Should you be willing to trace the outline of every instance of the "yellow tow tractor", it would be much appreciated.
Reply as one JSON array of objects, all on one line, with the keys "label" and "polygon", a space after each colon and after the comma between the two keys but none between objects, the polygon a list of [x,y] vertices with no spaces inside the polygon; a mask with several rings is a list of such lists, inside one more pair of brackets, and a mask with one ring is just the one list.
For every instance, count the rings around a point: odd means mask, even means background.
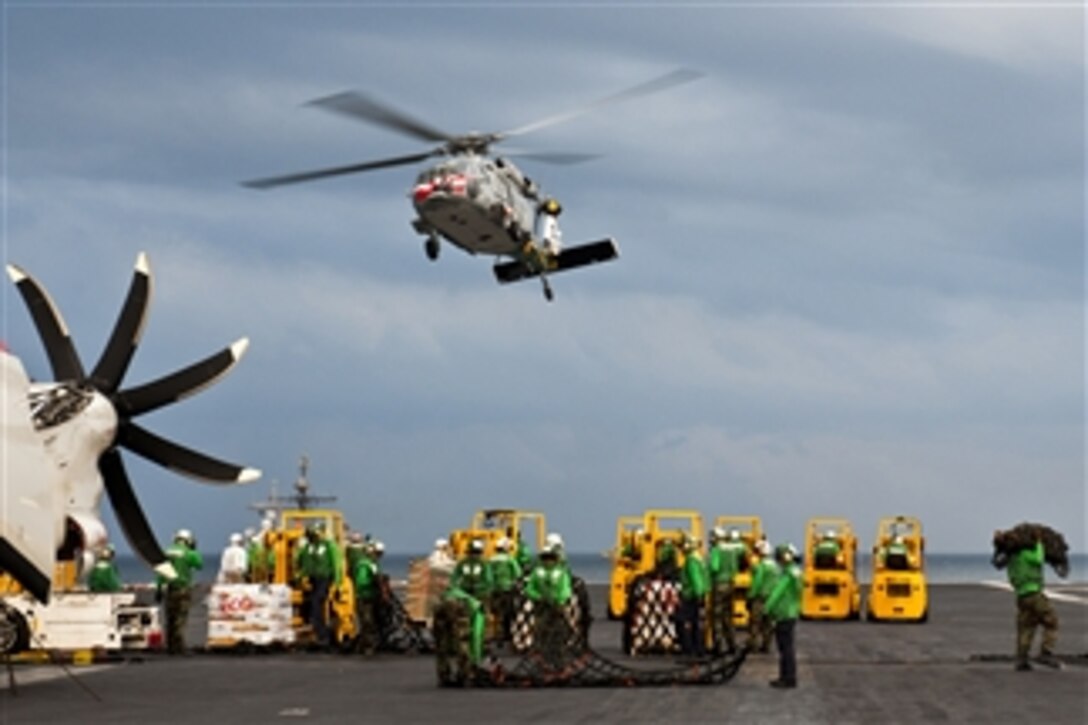
[{"label": "yellow tow tractor", "polygon": [[[452,556],[457,560],[464,558],[472,541],[478,539],[484,542],[484,556],[489,559],[495,552],[497,542],[504,537],[528,550],[521,554],[522,560],[530,555],[528,549],[538,552],[543,548],[546,532],[546,520],[543,512],[506,508],[478,510],[474,515],[468,528],[452,530],[447,540]],[[405,607],[410,620],[427,627],[431,627],[435,608],[448,583],[449,572],[432,570],[426,558],[410,561]]]},{"label": "yellow tow tractor", "polygon": [[683,555],[680,549],[680,541],[685,537],[692,538],[704,552],[702,515],[697,511],[680,509],[652,509],[644,512],[642,516],[620,516],[617,522],[617,547],[612,553],[612,569],[610,579],[608,614],[611,619],[620,619],[626,615],[632,586],[637,578],[654,570],[662,550],[667,544],[675,547],[679,564],[683,563]]},{"label": "yellow tow tractor", "polygon": [[[674,623],[675,608],[678,602],[679,572],[684,563],[685,556],[681,544],[684,539],[692,540],[700,554],[705,554],[703,517],[698,511],[682,509],[651,509],[643,513],[641,530],[634,549],[638,557],[635,566],[614,566],[609,606],[612,616],[625,618],[621,633],[621,647],[627,655],[674,651],[678,638]],[[658,565],[667,546],[675,551],[671,563],[665,567]]]},{"label": "yellow tow tractor", "polygon": [[[323,506],[335,501],[335,497],[311,495],[307,478],[308,458],[303,456],[300,463],[300,477],[294,482],[295,494],[286,496],[273,496],[250,507],[267,514],[275,514],[275,524],[265,534],[265,545],[272,555],[267,579],[246,584],[214,584],[209,597],[209,628],[207,644],[211,648],[229,648],[245,644],[268,645],[307,645],[313,643],[314,636],[308,615],[311,606],[328,606],[328,621],[333,643],[344,649],[356,638],[354,586],[351,573],[346,571],[344,556],[347,539],[347,528],[341,510]],[[318,524],[324,525],[326,536],[334,542],[339,550],[340,584],[332,582],[326,602],[310,602],[310,584],[301,578],[296,569],[296,556],[309,528]]]},{"label": "yellow tow tractor", "polygon": [[485,557],[489,558],[494,554],[496,543],[502,538],[508,538],[513,545],[534,546],[537,553],[543,548],[546,532],[546,520],[543,512],[506,508],[480,510],[475,513],[469,528],[455,530],[450,533],[449,541],[454,557],[459,560],[467,554],[469,544],[476,539],[483,540],[485,545]]},{"label": "yellow tow tractor", "polygon": [[615,548],[605,553],[612,563],[610,578],[609,600],[607,610],[608,618],[612,620],[621,619],[626,609],[629,584],[642,568],[642,534],[644,523],[644,516],[619,516],[617,523]]},{"label": "yellow tow tractor", "polygon": [[756,546],[765,537],[759,516],[720,515],[715,519],[714,528],[720,527],[726,531],[737,530],[746,548],[746,555],[734,580],[733,609],[734,626],[747,627],[749,620],[747,595],[751,585],[753,565],[757,559]]},{"label": "yellow tow tractor", "polygon": [[809,519],[806,529],[801,616],[805,619],[819,619],[854,620],[860,618],[860,587],[857,580],[857,540],[849,520],[833,517],[820,517]]},{"label": "yellow tow tractor", "polygon": [[924,563],[924,539],[921,522],[916,517],[901,515],[883,518],[879,521],[872,557],[872,581],[867,602],[867,618],[871,621],[902,621],[925,622],[928,618],[928,599]]}]

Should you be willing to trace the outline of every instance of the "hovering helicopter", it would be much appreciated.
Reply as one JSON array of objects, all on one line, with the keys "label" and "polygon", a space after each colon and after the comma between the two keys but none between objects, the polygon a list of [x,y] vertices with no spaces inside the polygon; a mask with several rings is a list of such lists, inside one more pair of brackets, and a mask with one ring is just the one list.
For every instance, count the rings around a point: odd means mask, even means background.
[{"label": "hovering helicopter", "polygon": [[[563,209],[556,199],[545,196],[531,179],[523,174],[507,157],[489,156],[491,146],[507,139],[562,122],[609,105],[673,87],[702,76],[696,71],[680,69],[578,108],[503,132],[451,135],[359,92],[349,91],[317,99],[307,104],[369,123],[373,123],[428,142],[440,142],[438,146],[422,152],[361,163],[243,181],[244,186],[261,189],[415,163],[438,155],[445,159],[420,173],[409,193],[416,212],[412,227],[426,238],[423,249],[432,262],[439,257],[441,238],[471,254],[489,254],[512,259],[495,263],[494,273],[499,284],[540,277],[546,300],[553,300],[548,274],[615,259],[619,253],[614,239],[609,238],[563,249],[558,217]],[[556,152],[518,153],[511,155],[558,164],[570,164],[593,159],[594,155]]]}]

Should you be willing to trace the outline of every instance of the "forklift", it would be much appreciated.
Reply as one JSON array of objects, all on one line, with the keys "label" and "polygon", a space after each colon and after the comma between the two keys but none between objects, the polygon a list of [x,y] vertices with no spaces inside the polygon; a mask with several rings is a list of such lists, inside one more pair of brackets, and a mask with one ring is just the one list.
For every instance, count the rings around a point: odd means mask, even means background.
[{"label": "forklift", "polygon": [[869,595],[867,599],[867,619],[871,621],[890,621],[925,622],[928,618],[928,599],[924,560],[924,547],[925,543],[920,520],[912,516],[899,515],[882,518],[878,524],[872,559],[872,577]]},{"label": "forklift", "polygon": [[830,517],[816,517],[807,521],[806,528],[801,615],[802,619],[843,620],[856,620],[860,618],[860,588],[857,578],[857,538],[849,521],[844,518]]}]

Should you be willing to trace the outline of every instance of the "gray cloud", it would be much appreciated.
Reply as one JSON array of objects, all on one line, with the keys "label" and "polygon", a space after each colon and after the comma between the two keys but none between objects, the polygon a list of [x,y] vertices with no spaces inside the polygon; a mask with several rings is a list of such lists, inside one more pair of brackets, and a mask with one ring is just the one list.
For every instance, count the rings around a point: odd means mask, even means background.
[{"label": "gray cloud", "polygon": [[[310,452],[316,484],[340,496],[349,516],[402,550],[417,550],[483,505],[542,507],[576,549],[607,547],[616,515],[660,505],[763,514],[774,536],[797,538],[807,515],[843,513],[866,535],[889,509],[922,515],[935,550],[984,550],[991,529],[1027,518],[1048,520],[1084,549],[1083,48],[1067,13],[797,10],[491,9],[486,10],[89,9],[9,10],[7,258],[35,273],[55,294],[87,360],[97,355],[113,322],[137,250],[148,250],[158,281],[150,323],[129,379],[146,381],[247,334],[254,342],[240,368],[217,388],[148,420],[155,431],[224,457],[257,465],[286,486],[299,452]],[[486,261],[449,249],[437,265],[427,263],[408,224],[410,168],[261,193],[237,187],[242,178],[412,151],[416,142],[298,105],[346,87],[360,87],[450,131],[510,129],[682,65],[706,71],[699,82],[528,136],[517,146],[603,153],[592,165],[524,168],[564,201],[567,242],[616,235],[624,253],[619,263],[556,278],[557,304],[545,305],[532,285],[496,289]],[[130,466],[157,531],[188,525],[213,542],[248,521],[244,506],[268,488],[213,492],[136,461]],[[26,314],[10,285],[3,292],[3,336],[39,377],[47,370]]]}]

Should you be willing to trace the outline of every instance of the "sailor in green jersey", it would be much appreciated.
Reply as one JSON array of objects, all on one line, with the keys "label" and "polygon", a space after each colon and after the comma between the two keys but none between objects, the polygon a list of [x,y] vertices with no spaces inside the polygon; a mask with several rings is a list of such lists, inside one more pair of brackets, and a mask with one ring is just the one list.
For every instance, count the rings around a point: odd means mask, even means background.
[{"label": "sailor in green jersey", "polygon": [[1007,574],[1017,599],[1017,644],[1015,669],[1022,671],[1031,670],[1028,658],[1036,628],[1042,625],[1043,631],[1039,663],[1054,667],[1060,665],[1054,654],[1058,628],[1058,619],[1050,602],[1043,591],[1044,580],[1043,569],[1045,561],[1043,543],[1037,539],[1035,545],[1015,552],[1009,560]]},{"label": "sailor in green jersey", "polygon": [[267,583],[273,579],[275,567],[275,554],[272,544],[274,521],[271,517],[266,517],[262,522],[260,530],[255,532],[250,529],[246,531],[247,559],[247,580],[251,583]]},{"label": "sailor in green jersey", "polygon": [[165,588],[165,602],[167,650],[170,654],[181,654],[185,651],[184,632],[188,615],[193,577],[193,573],[203,567],[203,557],[195,547],[195,539],[189,530],[181,529],[175,535],[173,542],[164,552],[168,562],[172,565],[176,575],[173,579],[168,580],[161,574],[157,574],[156,583],[156,600],[162,600]]},{"label": "sailor in green jersey", "polygon": [[721,527],[715,527],[711,534],[708,572],[710,577],[712,610],[711,618],[712,640],[717,651],[732,653],[736,648],[733,614],[734,580],[747,553],[747,548],[738,531],[732,528],[728,533]]},{"label": "sailor in green jersey", "polygon": [[91,570],[88,577],[88,587],[91,592],[102,593],[111,593],[120,591],[122,586],[118,570],[114,558],[114,550],[111,544],[107,544],[100,549],[94,565]]},{"label": "sailor in green jersey", "polygon": [[838,569],[844,567],[841,555],[841,547],[838,536],[835,530],[828,528],[814,547],[813,556],[813,562],[816,569]]},{"label": "sailor in green jersey", "polygon": [[477,667],[483,662],[486,616],[482,603],[474,596],[455,586],[450,586],[443,595],[443,603],[436,612],[435,623],[435,639],[438,652],[439,681],[448,682],[450,678],[451,660],[458,659],[462,645],[467,640],[467,652],[469,664]]},{"label": "sailor in green jersey", "polygon": [[525,586],[525,595],[533,604],[533,616],[534,626],[533,637],[534,649],[547,661],[554,664],[561,661],[563,650],[569,634],[569,624],[565,616],[566,608],[573,595],[572,581],[569,569],[562,561],[558,549],[553,545],[545,544]]},{"label": "sailor in green jersey", "polygon": [[492,570],[489,564],[483,557],[485,547],[482,539],[474,539],[469,544],[467,557],[456,564],[451,577],[450,587],[461,590],[482,602],[486,602],[494,588],[494,583]]},{"label": "sailor in green jersey", "polygon": [[705,650],[702,626],[703,605],[710,586],[706,566],[699,551],[695,540],[685,537],[680,544],[684,554],[684,562],[680,572],[680,600],[676,615],[676,625],[681,646],[681,653],[686,656],[705,656]]},{"label": "sailor in green jersey", "polygon": [[515,558],[523,571],[527,570],[531,567],[533,560],[532,555],[523,539],[520,530],[516,536],[515,553]]},{"label": "sailor in green jersey", "polygon": [[491,558],[489,563],[493,574],[494,586],[491,599],[491,610],[499,625],[498,641],[505,642],[509,637],[514,611],[514,596],[517,583],[523,573],[517,561],[509,552],[511,541],[503,536],[496,543],[496,552]]},{"label": "sailor in green jersey", "polygon": [[331,588],[340,584],[343,575],[341,555],[338,547],[334,541],[326,535],[324,522],[318,522],[309,528],[296,553],[296,572],[298,576],[309,580],[309,617],[314,636],[315,643],[318,647],[327,648],[332,645],[328,614],[328,599]]},{"label": "sailor in green jersey", "polygon": [[375,653],[379,644],[379,637],[377,611],[380,595],[380,561],[385,547],[379,540],[366,547],[354,557],[353,578],[358,628],[358,650],[365,655],[371,655]]},{"label": "sailor in green jersey", "polygon": [[793,688],[797,686],[796,666],[795,635],[796,623],[800,612],[803,583],[801,569],[796,563],[796,549],[790,544],[777,546],[776,555],[781,571],[766,602],[764,614],[774,622],[776,643],[779,653],[779,677],[770,683],[773,688]]},{"label": "sailor in green jersey", "polygon": [[749,633],[749,650],[765,653],[769,651],[769,645],[773,634],[774,624],[773,620],[764,615],[765,604],[779,575],[779,567],[773,556],[771,547],[767,539],[762,539],[755,548],[760,558],[753,569],[752,580],[748,595],[748,601],[750,617]]},{"label": "sailor in green jersey", "polygon": [[572,595],[572,580],[568,568],[561,563],[559,554],[553,547],[546,545],[541,551],[537,564],[533,567],[526,585],[525,595],[534,602],[534,606],[542,606],[563,607],[569,602]]},{"label": "sailor in green jersey", "polygon": [[909,551],[901,535],[894,535],[887,545],[883,546],[880,551],[880,561],[882,567],[893,570],[906,570],[911,568],[910,556]]},{"label": "sailor in green jersey", "polygon": [[356,571],[359,560],[368,556],[368,549],[371,545],[360,531],[352,531],[349,535],[345,550],[346,571],[352,573]]},{"label": "sailor in green jersey", "polygon": [[655,563],[655,572],[657,576],[669,578],[674,577],[677,572],[677,555],[675,543],[670,539],[666,539],[658,544],[657,559]]}]

